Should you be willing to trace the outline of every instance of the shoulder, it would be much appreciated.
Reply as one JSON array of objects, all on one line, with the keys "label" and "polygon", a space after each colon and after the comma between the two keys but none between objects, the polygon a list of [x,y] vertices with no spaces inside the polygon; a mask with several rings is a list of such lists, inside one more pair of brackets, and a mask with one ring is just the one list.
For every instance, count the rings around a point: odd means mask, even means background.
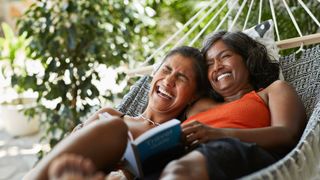
[{"label": "shoulder", "polygon": [[270,99],[271,98],[277,98],[286,94],[290,94],[295,96],[296,94],[295,88],[287,82],[283,80],[277,80],[270,84],[269,86],[262,90],[258,92],[258,95],[264,100],[267,105]]},{"label": "shoulder", "polygon": [[280,94],[292,91],[295,91],[294,87],[287,82],[283,80],[277,80],[272,83],[267,87],[261,91],[262,94],[266,94],[267,95],[271,93],[275,93]]},{"label": "shoulder", "polygon": [[187,117],[190,117],[196,114],[207,110],[218,104],[218,103],[211,98],[201,98],[194,103],[192,105],[187,111]]},{"label": "shoulder", "polygon": [[263,90],[259,92],[259,95],[264,98],[265,102],[270,105],[272,104],[276,106],[279,106],[275,104],[279,104],[284,103],[286,106],[293,105],[301,104],[301,101],[299,96],[294,87],[287,82],[282,80],[277,80],[271,84],[266,88]]},{"label": "shoulder", "polygon": [[267,88],[272,90],[276,90],[280,89],[285,88],[293,89],[293,87],[287,82],[283,80],[276,80],[276,81],[269,85]]},{"label": "shoulder", "polygon": [[281,95],[290,93],[291,94],[296,94],[296,91],[294,87],[287,82],[282,80],[278,80],[269,85],[266,89],[266,91],[269,96],[272,95]]}]

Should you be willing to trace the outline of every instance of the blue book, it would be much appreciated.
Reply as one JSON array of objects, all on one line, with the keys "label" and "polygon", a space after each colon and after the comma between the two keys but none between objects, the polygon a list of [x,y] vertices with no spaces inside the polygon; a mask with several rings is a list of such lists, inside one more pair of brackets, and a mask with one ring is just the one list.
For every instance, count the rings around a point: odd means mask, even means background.
[{"label": "blue book", "polygon": [[132,141],[129,140],[127,146],[124,157],[127,164],[126,165],[128,169],[137,177],[141,179],[143,176],[144,169],[144,165],[146,161],[150,162],[155,157],[160,154],[166,153],[166,151],[173,150],[178,146],[181,145],[181,132],[180,121],[176,119],[173,119],[162,124],[149,130],[141,135],[136,139]]}]

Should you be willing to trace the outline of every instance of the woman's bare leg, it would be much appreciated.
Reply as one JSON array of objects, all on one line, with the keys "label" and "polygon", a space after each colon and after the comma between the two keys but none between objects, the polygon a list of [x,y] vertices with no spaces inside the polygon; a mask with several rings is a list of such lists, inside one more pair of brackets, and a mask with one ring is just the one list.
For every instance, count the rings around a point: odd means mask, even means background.
[{"label": "woman's bare leg", "polygon": [[165,180],[175,179],[176,180],[191,180],[195,179],[208,180],[209,178],[207,170],[205,157],[199,152],[197,151],[193,151],[188,154],[177,160],[175,160],[168,164],[163,171],[160,179]]},{"label": "woman's bare leg", "polygon": [[73,133],[67,137],[54,147],[51,152],[40,161],[33,170],[30,171],[25,178],[34,180],[39,179],[48,179],[48,169],[52,161],[56,158],[66,153],[77,154],[91,160],[98,170],[105,170],[114,166],[121,158],[125,150],[127,143],[127,134],[128,128],[122,119],[115,117],[109,121],[99,121],[93,122],[86,126],[84,128]]},{"label": "woman's bare leg", "polygon": [[105,175],[103,173],[96,171],[95,165],[93,164],[91,160],[83,157],[79,155],[71,154],[65,154],[55,159],[51,164],[48,171],[49,177],[50,180],[103,180],[105,179]]}]

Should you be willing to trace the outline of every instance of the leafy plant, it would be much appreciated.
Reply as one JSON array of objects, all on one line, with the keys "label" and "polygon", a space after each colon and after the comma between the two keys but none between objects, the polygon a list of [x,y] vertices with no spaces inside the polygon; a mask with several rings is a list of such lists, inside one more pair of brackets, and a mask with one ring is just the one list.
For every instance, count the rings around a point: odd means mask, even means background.
[{"label": "leafy plant", "polygon": [[[139,58],[144,56],[136,52],[143,52],[142,47],[137,45],[135,41],[145,33],[144,29],[153,25],[142,21],[147,15],[138,11],[136,7],[128,1],[98,0],[75,0],[71,1],[59,0],[54,1],[46,0],[40,0],[31,6],[24,15],[18,22],[18,27],[21,35],[24,31],[31,40],[30,47],[32,50],[35,58],[40,60],[44,68],[44,72],[42,76],[32,75],[14,75],[14,84],[27,86],[39,94],[38,100],[38,107],[31,113],[43,113],[42,124],[46,131],[45,137],[50,143],[51,148],[73,129],[95,106],[99,106],[104,98],[111,100],[115,97],[110,91],[101,93],[97,88],[95,83],[101,79],[98,69],[102,66],[115,67],[129,62],[134,59],[132,54]],[[124,79],[124,75],[118,75],[118,81]],[[47,105],[51,102],[51,106]]]},{"label": "leafy plant", "polygon": [[16,95],[21,96],[21,93],[29,88],[26,86],[14,86],[14,90],[10,86],[14,84],[14,76],[19,75],[26,75],[31,72],[28,71],[27,65],[30,60],[31,56],[31,51],[29,47],[30,41],[27,37],[26,33],[21,34],[20,36],[16,36],[10,26],[6,23],[2,23],[1,25],[3,33],[4,33],[4,37],[0,37],[0,50],[1,74],[4,79],[3,85],[4,85],[5,94],[15,92]]}]

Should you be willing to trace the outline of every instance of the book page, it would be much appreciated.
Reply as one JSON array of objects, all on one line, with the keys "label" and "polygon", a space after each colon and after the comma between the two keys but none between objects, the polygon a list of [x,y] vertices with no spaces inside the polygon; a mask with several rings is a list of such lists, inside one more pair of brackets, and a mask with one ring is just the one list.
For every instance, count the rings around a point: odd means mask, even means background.
[{"label": "book page", "polygon": [[142,178],[143,176],[141,166],[139,159],[139,155],[136,152],[135,146],[129,139],[128,141],[125,153],[124,155],[127,165],[126,164],[127,169],[137,177]]}]

